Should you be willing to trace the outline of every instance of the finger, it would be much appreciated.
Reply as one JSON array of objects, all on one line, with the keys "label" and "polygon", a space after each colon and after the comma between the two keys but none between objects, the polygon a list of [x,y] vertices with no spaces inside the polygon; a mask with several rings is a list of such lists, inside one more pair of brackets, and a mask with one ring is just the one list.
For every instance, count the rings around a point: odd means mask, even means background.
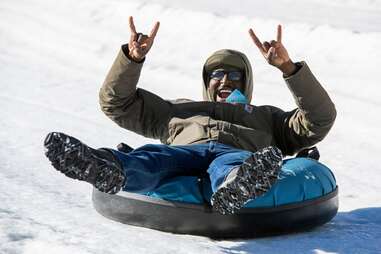
[{"label": "finger", "polygon": [[135,44],[132,42],[135,42],[137,40],[138,34],[136,33],[136,29],[133,21],[133,17],[131,15],[129,18],[129,25],[131,34],[129,44],[131,45]]},{"label": "finger", "polygon": [[144,57],[145,53],[141,50],[143,49],[137,48],[139,49],[135,49],[134,54],[136,57],[140,58]]},{"label": "finger", "polygon": [[147,35],[140,33],[138,33],[137,43],[138,42],[139,43],[143,43],[147,41],[148,37]]},{"label": "finger", "polygon": [[129,18],[129,24],[130,30],[132,34],[136,34],[137,33],[136,30],[134,23],[133,18],[131,15]]},{"label": "finger", "polygon": [[282,41],[282,26],[279,24],[277,28],[277,42],[281,43]]},{"label": "finger", "polygon": [[152,44],[152,42],[151,44],[152,40],[148,38],[148,36],[144,38],[140,41],[139,42],[140,47],[139,45],[139,47],[144,51],[149,49]]},{"label": "finger", "polygon": [[255,34],[253,30],[251,29],[249,29],[249,34],[256,45],[262,53],[262,54],[266,54],[266,51],[263,45],[256,35]]},{"label": "finger", "polygon": [[264,49],[265,47],[266,52],[268,52],[268,51],[271,47],[270,43],[266,41],[263,43]]},{"label": "finger", "polygon": [[138,43],[137,44],[137,40],[138,34],[134,33],[132,33],[130,37],[129,45],[131,45],[131,47],[136,47]]},{"label": "finger", "polygon": [[134,33],[132,33],[130,37],[130,39],[129,44],[133,46],[135,45],[138,37],[138,34]]},{"label": "finger", "polygon": [[139,48],[140,46],[141,45],[137,42],[135,41],[134,40],[131,44],[133,48]]},{"label": "finger", "polygon": [[153,28],[150,33],[149,37],[153,39],[152,40],[154,39],[157,33],[160,26],[160,22],[156,22]]},{"label": "finger", "polygon": [[145,44],[141,46],[141,49],[142,53],[147,54],[151,47],[151,45]]},{"label": "finger", "polygon": [[266,57],[268,62],[271,63],[274,61],[275,53],[275,48],[273,47],[271,47],[268,52]]},{"label": "finger", "polygon": [[271,47],[278,48],[279,48],[281,44],[277,41],[273,40],[270,42]]}]

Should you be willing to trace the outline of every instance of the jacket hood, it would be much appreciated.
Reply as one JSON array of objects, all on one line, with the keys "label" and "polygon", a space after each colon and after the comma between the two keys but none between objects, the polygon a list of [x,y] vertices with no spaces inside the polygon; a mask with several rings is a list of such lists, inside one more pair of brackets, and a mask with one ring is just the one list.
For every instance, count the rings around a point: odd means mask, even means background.
[{"label": "jacket hood", "polygon": [[209,73],[218,68],[230,67],[234,67],[243,70],[244,74],[244,89],[243,94],[247,97],[249,104],[252,98],[253,86],[252,68],[250,63],[246,55],[238,51],[229,49],[222,49],[213,53],[206,61],[203,68],[203,99],[207,101],[215,101],[212,94],[209,93],[207,88],[209,83]]}]

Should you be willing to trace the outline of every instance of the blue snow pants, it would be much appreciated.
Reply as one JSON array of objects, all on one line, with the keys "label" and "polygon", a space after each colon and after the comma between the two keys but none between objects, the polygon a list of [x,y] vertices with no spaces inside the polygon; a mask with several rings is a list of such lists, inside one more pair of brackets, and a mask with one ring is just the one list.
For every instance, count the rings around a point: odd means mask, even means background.
[{"label": "blue snow pants", "polygon": [[252,153],[248,151],[242,150],[212,141],[204,144],[197,144],[177,146],[171,146],[159,144],[151,144],[145,145],[130,152],[126,153],[115,150],[111,151],[120,159],[127,180],[123,190],[129,192],[142,193],[155,190],[160,182],[172,177],[183,175],[199,175],[207,172],[210,178],[213,192],[215,192],[219,186],[234,167],[241,165]]}]

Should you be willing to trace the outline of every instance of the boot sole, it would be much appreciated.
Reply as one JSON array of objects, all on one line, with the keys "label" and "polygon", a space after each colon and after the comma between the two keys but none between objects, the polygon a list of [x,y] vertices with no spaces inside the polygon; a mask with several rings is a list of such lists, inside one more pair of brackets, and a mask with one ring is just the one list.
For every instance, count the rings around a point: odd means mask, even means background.
[{"label": "boot sole", "polygon": [[95,150],[82,143],[82,142],[75,138],[59,132],[52,132],[47,135],[44,142],[45,154],[52,164],[53,167],[70,178],[91,183],[94,187],[103,192],[111,194],[117,193],[122,187],[124,185],[125,177],[122,172],[121,168],[118,164],[105,159],[98,156]]},{"label": "boot sole", "polygon": [[223,214],[233,214],[243,207],[247,202],[263,195],[267,192],[277,180],[282,163],[282,155],[279,149],[274,147],[269,147],[255,153],[247,159],[246,159],[242,165],[238,167],[236,174],[229,182],[225,182],[212,196],[211,202],[214,209]]}]

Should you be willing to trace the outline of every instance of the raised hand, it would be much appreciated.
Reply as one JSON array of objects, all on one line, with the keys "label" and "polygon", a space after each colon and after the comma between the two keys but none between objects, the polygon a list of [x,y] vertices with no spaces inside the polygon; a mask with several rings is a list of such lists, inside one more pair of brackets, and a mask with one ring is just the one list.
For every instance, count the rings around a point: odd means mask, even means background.
[{"label": "raised hand", "polygon": [[129,46],[129,56],[135,61],[140,61],[144,58],[151,48],[153,44],[153,42],[158,31],[160,24],[159,22],[156,22],[154,26],[149,35],[144,34],[140,33],[138,33],[137,34],[132,15],[129,18],[129,25],[131,34],[129,43],[128,48]]},{"label": "raised hand", "polygon": [[282,43],[282,29],[281,25],[278,25],[277,30],[277,40],[271,40],[270,42],[266,41],[262,43],[251,28],[249,29],[249,33],[253,41],[260,51],[265,58],[268,63],[276,67],[282,71],[286,75],[293,73],[296,68],[295,64],[291,60],[286,49]]}]

